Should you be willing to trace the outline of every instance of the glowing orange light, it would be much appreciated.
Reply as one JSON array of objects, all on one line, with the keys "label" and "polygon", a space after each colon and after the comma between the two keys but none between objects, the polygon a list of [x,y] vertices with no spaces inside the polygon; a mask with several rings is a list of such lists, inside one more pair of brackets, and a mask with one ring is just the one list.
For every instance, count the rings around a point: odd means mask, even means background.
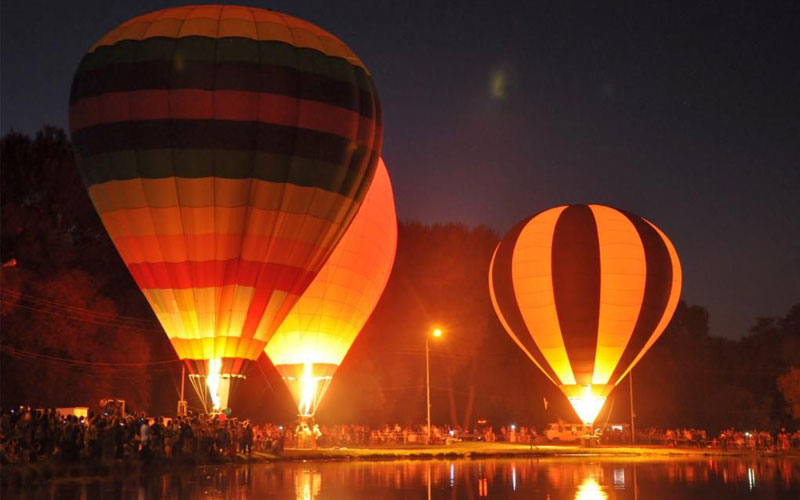
[{"label": "glowing orange light", "polygon": [[221,360],[218,358],[208,360],[209,372],[206,378],[206,383],[210,392],[213,403],[213,410],[219,410],[221,406],[220,398],[218,393],[220,377]]},{"label": "glowing orange light", "polygon": [[442,336],[443,332],[440,328],[435,328],[432,332],[433,337],[437,337],[437,338]]},{"label": "glowing orange light", "polygon": [[314,401],[316,392],[316,386],[319,379],[314,377],[312,373],[313,363],[305,363],[302,377],[300,379],[301,391],[301,395],[298,407],[301,415],[310,415]]},{"label": "glowing orange light", "polygon": [[[489,270],[490,297],[500,322],[514,341],[528,357],[566,396],[584,423],[593,422],[610,393],[660,336],[669,322],[679,302],[682,278],[680,263],[674,247],[664,233],[647,220],[624,211],[600,205],[570,205],[552,208],[522,221],[510,231],[496,247]],[[658,289],[659,299],[653,299],[652,291]]]},{"label": "glowing orange light", "polygon": [[269,341],[264,350],[288,386],[301,415],[308,416],[314,414],[328,387],[335,372],[375,307],[389,278],[395,255],[397,236],[396,216],[390,178],[384,162],[380,160],[373,181],[354,220],[322,269]]},{"label": "glowing orange light", "polygon": [[594,477],[589,476],[585,478],[576,491],[575,500],[604,500],[609,498],[607,494],[598,483]]},{"label": "glowing orange light", "polygon": [[319,496],[321,489],[321,473],[317,471],[303,470],[295,473],[295,488],[297,500],[311,500]]},{"label": "glowing orange light", "polygon": [[[381,150],[382,116],[370,73],[352,51],[333,35],[307,21],[265,9],[207,5],[168,8],[130,19],[101,37],[86,53],[73,78],[69,120],[78,166],[94,206],[111,240],[170,340],[177,356],[185,361],[193,384],[205,408],[209,391],[214,397],[214,407],[224,408],[231,381],[241,379],[325,263],[359,211]],[[248,61],[248,71],[236,73],[235,81],[209,86],[203,82],[233,61]],[[139,82],[120,87],[114,76],[122,56]],[[158,82],[147,76],[154,60],[175,71],[167,71]],[[202,48],[207,44],[226,43],[224,59]],[[258,92],[267,72],[277,93]],[[354,92],[360,99],[354,111],[347,98]],[[168,135],[160,132],[165,118],[172,119]],[[165,53],[161,47],[177,44],[183,48]],[[304,92],[311,80],[317,94]],[[216,360],[214,371],[206,372],[209,360]],[[311,72],[299,79],[297,67]],[[182,50],[187,41],[194,49]]]},{"label": "glowing orange light", "polygon": [[570,403],[583,423],[588,424],[592,424],[605,403],[606,398],[601,396],[597,396],[593,393],[591,385],[586,385],[582,395],[567,397]]},{"label": "glowing orange light", "polygon": [[228,407],[228,403],[231,381],[231,375],[222,373],[223,364],[221,358],[212,358],[207,361],[208,371],[205,378],[205,382],[211,397],[212,405],[211,412],[219,412]]}]

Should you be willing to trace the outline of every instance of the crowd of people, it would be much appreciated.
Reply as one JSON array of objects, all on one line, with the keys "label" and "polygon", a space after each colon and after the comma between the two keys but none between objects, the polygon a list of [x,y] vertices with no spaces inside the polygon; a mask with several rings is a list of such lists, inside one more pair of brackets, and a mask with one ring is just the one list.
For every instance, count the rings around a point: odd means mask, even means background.
[{"label": "crowd of people", "polygon": [[32,462],[51,459],[73,462],[84,459],[93,460],[127,459],[133,457],[148,460],[157,457],[201,456],[210,458],[232,456],[238,453],[251,454],[257,441],[261,450],[280,454],[284,445],[284,434],[275,426],[254,426],[247,420],[230,419],[222,415],[197,414],[184,417],[148,417],[144,415],[96,414],[90,411],[87,416],[63,415],[54,409],[38,410],[15,408],[1,413],[0,418],[0,459],[1,463]]},{"label": "crowd of people", "polygon": [[[37,410],[26,408],[16,408],[0,412],[0,463],[22,463],[50,460],[73,462],[80,460],[125,460],[133,458],[147,461],[154,458],[192,456],[212,459],[248,455],[255,451],[280,455],[285,447],[298,448],[373,446],[390,445],[447,444],[463,441],[507,442],[529,444],[546,444],[552,436],[545,432],[538,434],[535,428],[510,425],[497,428],[482,422],[470,430],[456,426],[432,426],[429,434],[426,425],[388,425],[377,427],[362,425],[318,425],[308,421],[300,421],[286,426],[274,424],[255,425],[249,421],[217,415],[193,414],[183,417],[148,417],[144,415],[98,414],[91,412],[85,417],[61,414],[55,409]],[[703,430],[691,429],[660,430],[651,428],[637,431],[636,443],[680,447],[696,446],[729,450],[760,450],[780,452],[800,448],[800,429],[792,432],[783,429],[773,434],[766,431],[740,431],[728,429],[713,437]],[[631,443],[629,429],[609,428],[596,434],[602,444]]]},{"label": "crowd of people", "polygon": [[709,435],[705,430],[697,429],[674,429],[660,430],[651,428],[642,433],[637,433],[637,441],[649,444],[660,444],[672,447],[697,447],[718,448],[724,450],[744,450],[785,451],[791,449],[800,449],[800,428],[792,432],[784,428],[773,434],[764,430],[753,430],[747,431],[731,428],[723,430],[717,435]]}]

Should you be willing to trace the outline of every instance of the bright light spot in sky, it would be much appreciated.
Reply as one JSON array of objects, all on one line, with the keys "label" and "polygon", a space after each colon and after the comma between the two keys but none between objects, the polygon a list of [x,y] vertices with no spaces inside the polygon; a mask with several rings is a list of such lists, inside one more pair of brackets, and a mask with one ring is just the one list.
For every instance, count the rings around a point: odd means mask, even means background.
[{"label": "bright light spot in sky", "polygon": [[505,70],[501,69],[495,69],[490,73],[489,80],[489,90],[491,98],[503,100],[507,95],[507,87],[508,79]]}]

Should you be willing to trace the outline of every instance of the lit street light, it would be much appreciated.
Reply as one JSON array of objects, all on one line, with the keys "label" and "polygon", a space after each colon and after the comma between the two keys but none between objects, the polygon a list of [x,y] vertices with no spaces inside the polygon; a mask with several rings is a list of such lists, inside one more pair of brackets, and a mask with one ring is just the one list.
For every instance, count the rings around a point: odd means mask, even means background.
[{"label": "lit street light", "polygon": [[[426,334],[425,346],[426,366],[426,378],[427,400],[427,444],[430,444],[431,440],[431,420],[430,413],[431,409],[430,396],[430,374],[429,351],[429,339]],[[435,338],[439,338],[442,336],[443,332],[439,327],[432,330],[431,335]]]}]

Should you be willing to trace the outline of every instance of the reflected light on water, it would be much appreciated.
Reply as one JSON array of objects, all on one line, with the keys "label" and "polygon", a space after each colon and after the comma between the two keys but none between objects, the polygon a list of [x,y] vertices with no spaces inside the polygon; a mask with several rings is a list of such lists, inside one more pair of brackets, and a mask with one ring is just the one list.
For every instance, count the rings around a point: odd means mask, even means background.
[{"label": "reflected light on water", "polygon": [[455,476],[454,463],[450,462],[450,488],[454,487],[455,483]]},{"label": "reflected light on water", "polygon": [[295,491],[297,500],[312,500],[320,494],[321,488],[321,473],[318,471],[304,470],[300,470],[295,472]]},{"label": "reflected light on water", "polygon": [[516,491],[516,482],[517,484],[516,477],[516,466],[514,465],[512,465],[512,490],[515,491]]},{"label": "reflected light on water", "polygon": [[625,472],[624,468],[615,468],[613,473],[614,481],[614,485],[615,489],[625,489]]},{"label": "reflected light on water", "polygon": [[607,500],[608,496],[602,489],[594,477],[589,476],[585,478],[576,491],[575,500]]},{"label": "reflected light on water", "polygon": [[479,478],[478,482],[479,490],[479,497],[484,498],[488,497],[488,482],[486,478]]},{"label": "reflected light on water", "polygon": [[426,498],[426,492],[435,500],[466,500],[530,498],[560,500],[599,500],[674,499],[679,500],[729,498],[756,500],[780,498],[800,499],[800,459],[789,457],[720,457],[697,459],[668,458],[641,460],[631,457],[610,458],[433,460],[429,461],[339,462],[251,464],[189,468],[172,473],[84,480],[53,481],[35,489],[0,483],[0,498],[18,498],[22,500],[103,500],[110,498],[125,500],[152,498],[195,500],[236,500],[268,498],[307,500],[326,498],[337,500],[378,500],[382,498]]}]

